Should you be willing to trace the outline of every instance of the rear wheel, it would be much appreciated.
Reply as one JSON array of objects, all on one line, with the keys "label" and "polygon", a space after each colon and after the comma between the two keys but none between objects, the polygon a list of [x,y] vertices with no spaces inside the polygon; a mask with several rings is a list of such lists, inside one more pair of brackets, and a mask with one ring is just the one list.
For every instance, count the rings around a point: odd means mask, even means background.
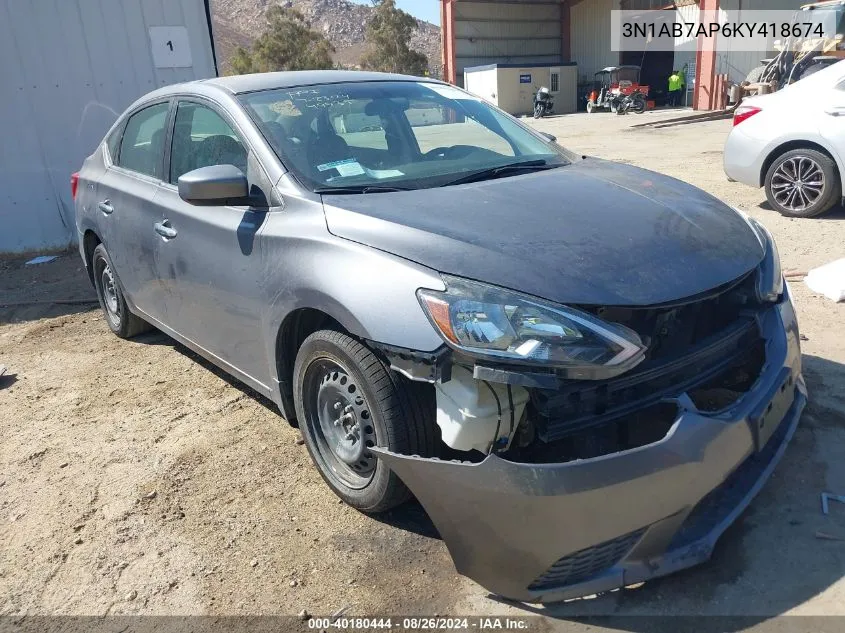
[{"label": "rear wheel", "polygon": [[393,452],[426,456],[434,455],[438,440],[434,397],[430,385],[410,381],[389,370],[367,347],[351,337],[338,331],[324,330],[311,334],[300,347],[294,367],[294,396],[297,415],[307,448],[323,479],[343,501],[364,512],[382,512],[408,500],[410,493],[401,481],[370,449],[374,446],[383,447]]},{"label": "rear wheel", "polygon": [[642,95],[638,95],[633,98],[632,104],[630,109],[634,112],[638,114],[643,114],[646,110],[647,106],[645,98]]},{"label": "rear wheel", "polygon": [[841,186],[834,161],[827,155],[812,149],[796,149],[787,152],[777,158],[769,168],[765,181],[766,196],[770,204],[783,215],[793,217],[815,217],[827,212],[841,199]]},{"label": "rear wheel", "polygon": [[116,335],[122,338],[129,338],[150,330],[151,326],[142,319],[130,312],[124,297],[123,291],[107,252],[103,244],[99,244],[94,250],[91,263],[93,274],[95,289],[108,326]]}]

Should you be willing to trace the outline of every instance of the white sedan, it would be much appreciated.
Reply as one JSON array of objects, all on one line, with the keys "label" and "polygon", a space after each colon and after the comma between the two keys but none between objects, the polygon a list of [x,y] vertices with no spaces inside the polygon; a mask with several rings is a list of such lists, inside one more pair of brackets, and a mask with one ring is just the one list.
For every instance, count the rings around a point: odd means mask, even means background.
[{"label": "white sedan", "polygon": [[775,93],[745,99],[735,112],[733,129],[728,138],[724,153],[724,169],[730,179],[756,187],[764,187],[769,204],[783,215],[798,217],[814,217],[825,213],[842,201],[842,183],[845,174],[845,63],[839,62]]}]

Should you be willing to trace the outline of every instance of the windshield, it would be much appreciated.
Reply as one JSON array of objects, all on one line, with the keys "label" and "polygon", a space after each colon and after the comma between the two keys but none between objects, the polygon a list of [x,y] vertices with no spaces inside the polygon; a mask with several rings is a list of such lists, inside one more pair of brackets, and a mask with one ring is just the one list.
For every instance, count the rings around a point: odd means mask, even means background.
[{"label": "windshield", "polygon": [[241,100],[279,157],[303,184],[317,191],[414,189],[448,185],[470,174],[490,170],[490,177],[500,177],[524,172],[495,169],[526,162],[547,168],[569,164],[573,157],[561,148],[485,102],[451,86],[424,82],[362,82],[270,90],[242,95]]}]

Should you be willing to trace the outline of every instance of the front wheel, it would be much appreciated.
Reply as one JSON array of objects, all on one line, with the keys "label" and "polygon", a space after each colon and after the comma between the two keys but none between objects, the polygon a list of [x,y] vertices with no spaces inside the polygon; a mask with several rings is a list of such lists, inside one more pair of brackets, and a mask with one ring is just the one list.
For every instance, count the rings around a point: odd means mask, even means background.
[{"label": "front wheel", "polygon": [[434,393],[430,385],[413,382],[393,372],[363,344],[344,333],[331,330],[321,330],[307,337],[298,351],[294,369],[294,397],[297,416],[306,446],[323,479],[343,501],[364,512],[383,512],[409,499],[410,493],[401,481],[370,449],[377,445],[395,453],[434,456],[438,441]]},{"label": "front wheel", "polygon": [[595,110],[596,109],[596,105],[594,101],[590,99],[587,103],[586,110],[588,114],[592,114]]},{"label": "front wheel", "polygon": [[819,216],[832,208],[841,198],[841,186],[834,161],[827,155],[812,149],[796,149],[787,152],[777,158],[769,168],[765,181],[766,196],[771,206],[785,216],[806,218]]},{"label": "front wheel", "polygon": [[542,117],[543,113],[543,107],[541,104],[537,104],[534,109],[534,111],[533,115],[535,119],[538,119]]}]

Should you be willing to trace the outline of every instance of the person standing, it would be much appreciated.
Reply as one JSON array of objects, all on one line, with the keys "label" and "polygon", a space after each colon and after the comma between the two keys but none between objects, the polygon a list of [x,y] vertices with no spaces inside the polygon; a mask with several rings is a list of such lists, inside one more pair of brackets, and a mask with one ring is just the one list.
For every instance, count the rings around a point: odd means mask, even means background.
[{"label": "person standing", "polygon": [[668,79],[669,89],[669,105],[672,107],[678,107],[681,103],[681,98],[684,86],[684,78],[682,73],[675,69]]}]

